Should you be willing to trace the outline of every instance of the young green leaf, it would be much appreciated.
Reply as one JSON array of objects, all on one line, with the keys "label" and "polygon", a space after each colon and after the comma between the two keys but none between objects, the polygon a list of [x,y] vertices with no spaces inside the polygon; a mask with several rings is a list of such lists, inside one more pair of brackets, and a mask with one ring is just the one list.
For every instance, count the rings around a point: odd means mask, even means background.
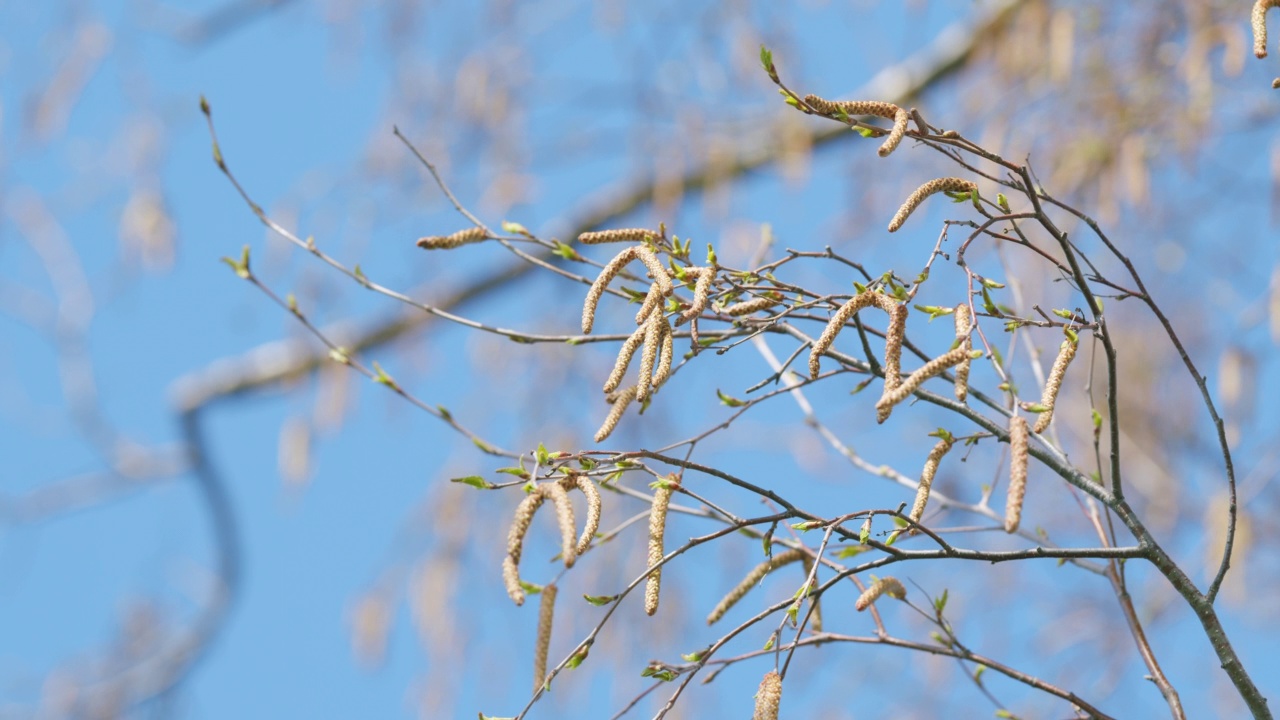
[{"label": "young green leaf", "polygon": [[482,476],[474,475],[462,477],[451,478],[450,482],[463,484],[482,489],[493,489],[495,485],[487,481]]}]

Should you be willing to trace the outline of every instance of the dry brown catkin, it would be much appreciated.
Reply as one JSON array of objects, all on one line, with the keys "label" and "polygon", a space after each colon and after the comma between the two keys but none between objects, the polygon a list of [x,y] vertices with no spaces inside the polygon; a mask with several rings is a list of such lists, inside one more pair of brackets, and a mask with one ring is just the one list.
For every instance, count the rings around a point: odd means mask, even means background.
[{"label": "dry brown catkin", "polygon": [[1010,481],[1006,506],[1005,527],[1006,533],[1013,533],[1018,529],[1025,494],[1028,471],[1029,438],[1027,422],[1020,416],[1013,416],[1010,420],[1009,432],[1011,453],[1010,470]]}]

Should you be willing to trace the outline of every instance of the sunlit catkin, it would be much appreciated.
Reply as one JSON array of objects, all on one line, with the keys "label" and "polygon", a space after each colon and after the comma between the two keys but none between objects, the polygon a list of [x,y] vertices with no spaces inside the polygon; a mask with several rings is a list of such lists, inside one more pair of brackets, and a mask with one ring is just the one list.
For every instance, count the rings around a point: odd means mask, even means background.
[{"label": "sunlit catkin", "polygon": [[539,618],[534,658],[534,690],[535,694],[545,684],[547,672],[547,662],[554,612],[554,604],[558,593],[557,586],[553,584],[545,585],[541,593],[539,607]]},{"label": "sunlit catkin", "polygon": [[1280,7],[1280,0],[1256,0],[1252,9],[1251,22],[1254,41],[1254,54],[1259,59],[1267,57],[1267,39],[1266,12],[1273,7]]},{"label": "sunlit catkin", "polygon": [[637,387],[633,386],[620,391],[613,400],[610,410],[603,424],[594,436],[594,442],[601,443],[611,435],[628,406],[635,400]]},{"label": "sunlit catkin", "polygon": [[877,422],[882,423],[890,416],[893,407],[916,391],[923,382],[958,364],[969,357],[971,352],[962,346],[954,349],[930,361],[910,375],[891,391],[887,391],[876,404],[877,416]]},{"label": "sunlit catkin", "polygon": [[636,246],[636,256],[646,267],[663,297],[671,296],[673,288],[670,276],[655,253],[646,246]]},{"label": "sunlit catkin", "polygon": [[643,246],[631,246],[621,251],[608,263],[604,266],[590,288],[584,302],[582,317],[582,333],[587,334],[591,333],[598,303],[610,282],[614,279],[625,265],[635,259],[639,250]]},{"label": "sunlit catkin", "polygon": [[673,491],[670,485],[664,483],[655,489],[649,520],[648,566],[653,568],[647,578],[645,592],[645,612],[652,617],[658,609],[662,567],[660,565],[664,556],[664,535],[669,503]]},{"label": "sunlit catkin", "polygon": [[654,314],[645,325],[644,346],[641,359],[636,399],[642,402],[648,398],[653,387],[653,373],[662,339],[662,333],[660,326],[667,321],[659,314]]},{"label": "sunlit catkin", "polygon": [[656,238],[658,234],[651,230],[640,228],[624,228],[590,232],[586,232],[579,235],[578,242],[582,244],[599,244],[615,242],[642,242],[647,238]]},{"label": "sunlit catkin", "polygon": [[769,559],[752,568],[744,578],[731,590],[724,596],[708,616],[706,621],[710,625],[718,621],[731,609],[772,570],[808,557],[808,553],[802,549],[791,549],[775,554]]},{"label": "sunlit catkin", "polygon": [[1047,379],[1040,404],[1045,409],[1039,415],[1034,425],[1034,432],[1038,434],[1047,429],[1051,422],[1057,397],[1061,388],[1067,367],[1075,355],[1079,343],[1067,337],[1062,343],[1049,375]]},{"label": "sunlit catkin", "polygon": [[963,402],[967,399],[968,383],[972,359],[967,352],[972,349],[971,330],[971,312],[967,303],[958,304],[954,311],[955,332],[961,346],[966,352],[966,358],[956,366],[954,393],[958,401]]},{"label": "sunlit catkin", "polygon": [[653,384],[655,388],[662,385],[670,376],[673,363],[674,347],[674,334],[672,329],[665,318],[658,318],[659,328],[661,332],[661,347],[659,353],[658,366],[653,378]]},{"label": "sunlit catkin", "polygon": [[810,351],[809,366],[811,378],[816,378],[820,371],[820,359],[831,347],[840,332],[853,316],[861,310],[872,306],[879,307],[891,316],[890,327],[886,334],[886,347],[885,370],[887,384],[896,386],[900,370],[900,358],[902,335],[905,329],[906,307],[881,293],[868,290],[855,296],[840,307],[833,315]]},{"label": "sunlit catkin", "polygon": [[537,510],[545,499],[544,495],[536,491],[526,496],[517,507],[508,537],[508,549],[503,565],[503,578],[507,592],[518,607],[525,601],[525,594],[520,583],[519,568],[523,547],[523,541]]},{"label": "sunlit catkin", "polygon": [[1027,423],[1021,416],[1013,416],[1010,420],[1009,430],[1011,459],[1010,464],[1010,482],[1008,490],[1004,527],[1007,533],[1013,533],[1018,529],[1025,495],[1028,470],[1028,449],[1029,437]]},{"label": "sunlit catkin", "polygon": [[755,698],[755,706],[752,720],[777,720],[779,716],[779,711],[782,689],[782,678],[775,669],[766,674],[759,685]]},{"label": "sunlit catkin", "polygon": [[974,182],[960,178],[949,177],[932,180],[922,185],[908,197],[899,209],[888,226],[888,232],[894,232],[899,229],[906,220],[923,201],[930,196],[939,192],[976,193],[978,188]]},{"label": "sunlit catkin", "polygon": [[430,250],[455,248],[465,244],[475,243],[485,240],[488,236],[483,227],[473,227],[444,236],[429,236],[420,238],[417,242],[418,247]]},{"label": "sunlit catkin", "polygon": [[[954,441],[951,436],[947,435],[936,444],[929,454],[923,467],[917,493],[909,517],[914,523],[919,523],[923,516],[931,490],[931,486],[940,464],[941,460],[951,448]],[[914,527],[912,533],[918,532]]]},{"label": "sunlit catkin", "polygon": [[886,596],[901,600],[905,598],[906,594],[905,588],[900,581],[892,577],[884,577],[876,580],[860,595],[855,604],[855,609],[860,612],[865,610],[882,596]]},{"label": "sunlit catkin", "polygon": [[572,567],[576,560],[577,537],[573,507],[565,489],[558,483],[542,483],[537,486],[536,490],[552,500],[556,508],[557,520],[561,535],[562,548],[561,553],[565,568]]},{"label": "sunlit catkin", "polygon": [[758,297],[751,300],[741,302],[725,307],[720,311],[724,314],[732,316],[741,316],[751,314],[777,305],[779,301],[769,297]]},{"label": "sunlit catkin", "polygon": [[617,389],[625,375],[626,371],[633,356],[644,340],[646,333],[646,327],[641,327],[636,330],[623,344],[619,351],[615,364],[603,387],[604,393],[610,393]]},{"label": "sunlit catkin", "polygon": [[710,288],[715,278],[715,269],[708,267],[700,267],[698,268],[686,268],[685,273],[696,277],[693,302],[688,308],[684,310],[676,322],[676,326],[699,316],[705,309],[709,299]]},{"label": "sunlit catkin", "polygon": [[904,137],[910,115],[907,110],[891,103],[874,101],[830,101],[811,94],[805,97],[805,104],[825,115],[837,117],[841,114],[851,117],[866,115],[873,115],[893,120],[894,124],[887,137],[878,150],[878,154],[883,157],[893,152]]},{"label": "sunlit catkin", "polygon": [[602,505],[601,499],[598,489],[592,479],[586,475],[578,473],[574,473],[561,479],[559,483],[566,491],[575,488],[579,489],[586,498],[588,511],[582,533],[579,537],[575,551],[578,556],[585,553],[598,530],[601,517]]}]

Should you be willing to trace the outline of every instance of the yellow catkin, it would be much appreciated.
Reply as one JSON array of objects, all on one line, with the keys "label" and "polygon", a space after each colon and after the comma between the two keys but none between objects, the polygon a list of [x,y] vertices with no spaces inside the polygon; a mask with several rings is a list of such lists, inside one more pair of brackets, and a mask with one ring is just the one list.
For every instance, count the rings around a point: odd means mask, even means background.
[{"label": "yellow catkin", "polygon": [[811,94],[805,97],[805,103],[814,109],[828,116],[837,116],[842,112],[848,116],[873,115],[893,120],[894,124],[887,137],[877,153],[882,157],[889,155],[898,145],[905,134],[910,115],[907,110],[891,103],[872,101],[829,101]]},{"label": "yellow catkin", "polygon": [[579,473],[574,473],[559,480],[560,484],[566,491],[575,488],[581,491],[586,498],[588,510],[583,530],[578,540],[575,552],[579,556],[586,552],[598,530],[601,517],[602,503],[598,489],[590,477]]},{"label": "yellow catkin", "polygon": [[861,310],[873,306],[878,307],[890,315],[891,321],[890,328],[887,333],[885,371],[887,385],[896,385],[900,371],[900,357],[902,334],[905,329],[906,308],[882,293],[866,290],[842,305],[831,318],[820,336],[812,346],[809,359],[810,376],[815,379],[820,371],[820,357],[829,350],[839,333],[854,315]]},{"label": "yellow catkin", "polygon": [[641,242],[648,238],[656,238],[658,234],[650,230],[642,228],[625,228],[581,233],[578,238],[578,242],[582,244],[599,244],[617,242]]},{"label": "yellow catkin", "polygon": [[961,178],[948,177],[932,180],[922,185],[907,198],[895,215],[888,227],[888,232],[894,232],[899,229],[906,220],[923,201],[930,196],[939,192],[962,192],[977,193],[977,187],[975,183]]},{"label": "yellow catkin", "polygon": [[972,359],[968,352],[973,347],[970,333],[972,322],[971,311],[967,303],[962,303],[954,309],[954,317],[956,338],[960,341],[960,345],[966,352],[966,358],[956,366],[954,392],[958,401],[962,402],[966,401],[968,390],[968,381]]},{"label": "yellow catkin", "polygon": [[573,508],[566,491],[559,483],[544,483],[537,486],[536,490],[552,500],[556,510],[558,524],[561,534],[562,548],[561,553],[565,567],[572,567],[576,560],[576,550],[577,544],[576,527]]},{"label": "yellow catkin", "polygon": [[875,581],[860,595],[855,604],[855,609],[860,612],[865,610],[878,599],[882,596],[886,596],[901,600],[906,597],[906,590],[900,581],[892,577],[885,577]]},{"label": "yellow catkin", "polygon": [[762,680],[755,696],[755,706],[752,720],[778,720],[782,688],[782,678],[775,669],[766,674]]},{"label": "yellow catkin", "polygon": [[715,273],[713,268],[706,267],[686,268],[686,274],[696,277],[693,301],[689,308],[685,309],[675,323],[680,325],[699,316],[705,309],[709,299],[710,288],[715,278]]},{"label": "yellow catkin", "polygon": [[660,314],[654,314],[644,327],[644,346],[641,359],[636,399],[642,402],[648,398],[654,386],[652,377],[662,339],[660,324],[665,324],[665,320]]},{"label": "yellow catkin", "polygon": [[669,503],[673,490],[669,485],[662,485],[655,490],[649,520],[648,566],[654,568],[647,577],[645,592],[645,613],[651,616],[655,614],[658,608],[662,569],[660,564],[664,556],[664,535]]},{"label": "yellow catkin", "polygon": [[661,334],[661,345],[657,369],[653,377],[653,384],[655,388],[663,384],[670,376],[673,363],[674,349],[674,332],[664,317],[657,320]]},{"label": "yellow catkin", "polygon": [[599,301],[608,285],[618,274],[626,264],[635,259],[640,246],[631,246],[621,251],[608,263],[604,266],[589,290],[584,303],[582,318],[582,332],[589,335],[593,326],[596,311]]},{"label": "yellow catkin", "polygon": [[466,244],[475,243],[485,240],[488,236],[483,227],[473,227],[444,236],[429,236],[420,238],[417,242],[418,247],[430,250],[445,249],[451,249]]},{"label": "yellow catkin", "polygon": [[1047,429],[1051,422],[1057,397],[1060,391],[1067,367],[1076,354],[1078,344],[1069,338],[1063,341],[1049,375],[1042,395],[1041,404],[1045,409],[1038,417],[1034,426],[1034,432],[1038,434]]},{"label": "yellow catkin", "polygon": [[1269,9],[1275,7],[1280,7],[1280,0],[1256,0],[1252,9],[1251,22],[1254,41],[1254,54],[1259,59],[1267,57],[1267,37],[1266,14]]},{"label": "yellow catkin", "polygon": [[614,399],[610,410],[603,424],[594,437],[596,443],[602,442],[611,435],[628,406],[634,401],[636,394],[636,387],[632,386],[620,391]]},{"label": "yellow catkin", "polygon": [[552,583],[543,588],[540,598],[539,609],[539,618],[534,658],[534,690],[535,694],[545,684],[547,672],[547,662],[554,612],[554,604],[558,593],[557,586]]},{"label": "yellow catkin", "polygon": [[646,328],[642,327],[636,330],[623,344],[619,351],[615,364],[603,387],[604,393],[610,393],[617,389],[625,375],[626,371],[633,356],[645,338]]},{"label": "yellow catkin", "polygon": [[508,594],[518,607],[525,601],[525,594],[520,584],[519,568],[523,547],[523,541],[537,510],[545,500],[545,496],[535,492],[526,496],[517,507],[508,537],[508,549],[503,565],[503,579]]},{"label": "yellow catkin", "polygon": [[731,590],[723,597],[707,618],[707,624],[713,624],[719,620],[731,609],[772,570],[809,557],[807,552],[802,549],[792,549],[776,553],[769,559],[752,568],[744,578]]},{"label": "yellow catkin", "polygon": [[887,391],[876,404],[877,416],[877,422],[882,423],[889,417],[894,406],[915,392],[923,382],[958,364],[970,356],[970,352],[963,347],[958,347],[930,361],[910,375],[891,391]]},{"label": "yellow catkin", "polygon": [[663,298],[671,295],[673,291],[673,285],[667,270],[662,264],[655,253],[646,246],[636,246],[636,256],[646,267]]},{"label": "yellow catkin", "polygon": [[[912,521],[919,523],[923,516],[931,490],[931,486],[942,459],[952,447],[953,440],[949,435],[937,443],[928,455],[922,471],[917,493],[909,516]],[[912,527],[912,533],[915,534],[919,531]]]},{"label": "yellow catkin", "polygon": [[1017,531],[1020,521],[1022,508],[1025,495],[1028,470],[1028,444],[1029,440],[1027,422],[1020,416],[1013,416],[1010,420],[1009,432],[1011,453],[1010,470],[1010,481],[1006,506],[1005,523],[1005,532],[1010,533]]},{"label": "yellow catkin", "polygon": [[731,316],[738,316],[747,315],[762,310],[770,308],[779,303],[779,301],[768,297],[759,297],[753,299],[737,303],[726,307],[721,310],[723,314]]}]

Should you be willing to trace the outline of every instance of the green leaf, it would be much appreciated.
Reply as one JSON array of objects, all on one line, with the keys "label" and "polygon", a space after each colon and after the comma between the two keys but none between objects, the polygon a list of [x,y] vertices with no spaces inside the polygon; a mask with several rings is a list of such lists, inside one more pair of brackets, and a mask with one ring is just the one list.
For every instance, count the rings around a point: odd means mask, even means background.
[{"label": "green leaf", "polygon": [[940,614],[945,610],[949,597],[949,591],[945,588],[943,594],[934,601],[935,610]]},{"label": "green leaf", "polygon": [[566,663],[566,669],[575,669],[588,657],[588,648],[583,648],[573,655]]},{"label": "green leaf", "polygon": [[376,360],[372,364],[375,371],[374,382],[385,385],[394,389],[398,389],[398,386],[394,379],[381,367]]},{"label": "green leaf", "polygon": [[493,447],[483,440],[477,437],[471,437],[472,441],[481,451],[491,454],[495,454],[495,451]]},{"label": "green leaf", "polygon": [[1052,312],[1055,315],[1064,319],[1070,320],[1074,318],[1075,314],[1073,311],[1065,309],[1053,309]]},{"label": "green leaf", "polygon": [[1006,213],[1010,213],[1011,212],[1009,204],[1006,196],[1002,193],[997,193],[996,201],[998,206]]},{"label": "green leaf", "polygon": [[763,68],[768,72],[772,74],[775,71],[774,68],[771,51],[765,46],[761,44],[760,53],[760,58]]},{"label": "green leaf", "polygon": [[1038,403],[1024,402],[1020,404],[1023,410],[1036,414],[1040,414],[1048,411],[1049,410],[1048,406]]},{"label": "green leaf", "polygon": [[296,315],[300,314],[296,297],[291,291],[286,297],[286,304],[289,310]]},{"label": "green leaf", "polygon": [[772,634],[766,643],[763,648],[764,651],[768,651],[772,649],[775,642],[775,638]]},{"label": "green leaf", "polygon": [[988,278],[982,277],[980,280],[984,287],[995,289],[1001,289],[1005,288],[1005,284],[992,280]]},{"label": "green leaf", "polygon": [[791,525],[792,529],[798,530],[802,532],[806,532],[810,530],[822,527],[824,522],[820,521],[801,521],[803,522],[798,522]]},{"label": "green leaf", "polygon": [[984,674],[987,668],[984,664],[978,664],[975,668],[973,675],[975,681],[980,683],[982,675]]},{"label": "green leaf", "polygon": [[464,484],[480,489],[493,489],[495,485],[487,481],[482,476],[474,475],[456,478],[451,478],[449,482]]},{"label": "green leaf", "polygon": [[852,129],[865,138],[870,138],[875,136],[875,132],[868,128],[855,126]]},{"label": "green leaf", "polygon": [[521,235],[527,237],[532,237],[532,234],[520,223],[509,221],[503,221],[501,226],[504,232]]},{"label": "green leaf", "polygon": [[983,307],[984,311],[991,315],[997,316],[1001,315],[985,286],[981,289],[983,300]]},{"label": "green leaf", "polygon": [[707,265],[713,268],[718,266],[717,257],[712,244],[708,242],[707,247]]},{"label": "green leaf", "polygon": [[552,241],[554,246],[553,253],[555,255],[571,261],[582,261],[583,259],[572,247],[556,239]]},{"label": "green leaf", "polygon": [[693,663],[698,662],[702,658],[705,653],[705,650],[701,651],[696,651],[692,653],[686,654],[681,654],[681,656],[685,661]]},{"label": "green leaf", "polygon": [[521,580],[519,583],[522,589],[529,594],[539,594],[542,592],[543,586],[531,583]]},{"label": "green leaf", "polygon": [[1091,410],[1093,426],[1096,430],[1100,429],[1104,420],[1099,412],[1096,408]]},{"label": "green leaf", "polygon": [[593,596],[584,594],[583,597],[586,601],[595,606],[603,606],[614,602],[618,599],[619,595],[607,596]]},{"label": "green leaf", "polygon": [[540,465],[544,465],[549,464],[551,457],[544,444],[540,442],[537,447],[535,454],[537,461]]},{"label": "green leaf", "polygon": [[497,469],[496,472],[515,476],[521,479],[529,479],[530,475],[523,467],[506,467]]},{"label": "green leaf", "polygon": [[746,402],[729,396],[723,393],[721,390],[717,389],[717,395],[721,402],[723,404],[729,407],[740,407],[746,405]]},{"label": "green leaf", "polygon": [[506,716],[502,717],[494,716],[487,716],[482,713],[479,713],[479,720],[515,720],[515,718]]},{"label": "green leaf", "polygon": [[1064,328],[1064,334],[1067,336],[1068,340],[1063,342],[1069,342],[1073,345],[1077,345],[1079,341],[1078,335],[1075,331],[1070,328]]},{"label": "green leaf", "polygon": [[855,546],[848,546],[838,549],[834,555],[839,559],[843,559],[855,556],[868,551],[871,547],[864,545],[859,545]]},{"label": "green leaf", "polygon": [[360,284],[366,287],[370,287],[370,282],[363,272],[360,265],[356,264],[353,270],[353,276]]},{"label": "green leaf", "polygon": [[629,298],[629,302],[634,303],[643,303],[648,293],[638,291],[625,286],[621,286],[620,289]]}]

